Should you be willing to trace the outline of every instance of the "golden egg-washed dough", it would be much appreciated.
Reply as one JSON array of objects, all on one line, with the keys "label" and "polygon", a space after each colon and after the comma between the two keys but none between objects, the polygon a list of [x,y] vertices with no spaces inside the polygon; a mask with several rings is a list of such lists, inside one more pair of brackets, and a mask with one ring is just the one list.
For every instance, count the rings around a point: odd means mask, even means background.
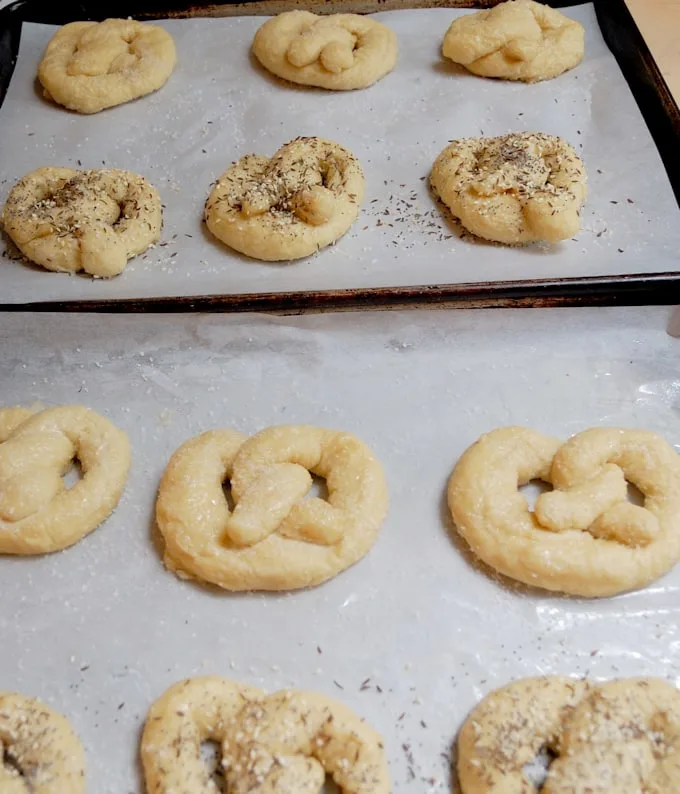
[{"label": "golden egg-washed dough", "polygon": [[66,718],[51,709],[36,699],[9,692],[0,692],[0,793],[5,794],[85,794],[85,760],[82,746]]},{"label": "golden egg-washed dough", "polygon": [[333,243],[345,233],[356,219],[364,192],[365,181],[361,165],[350,151],[331,141],[314,137],[300,137],[285,145],[270,158],[251,154],[242,158],[221,175],[210,194],[205,211],[206,225],[216,237],[232,248],[252,258],[268,261],[286,261],[306,257]]},{"label": "golden egg-washed dough", "polygon": [[270,695],[256,689],[217,677],[203,677],[182,681],[172,686],[152,706],[142,735],[141,754],[148,794],[213,794],[217,790],[206,765],[201,758],[201,743],[210,740],[219,744],[226,791],[232,794],[319,794],[328,774],[344,794],[387,794],[391,791],[389,773],[381,737],[345,705],[320,694],[287,689]]},{"label": "golden egg-washed dough", "polygon": [[[210,582],[228,590],[287,590],[316,585],[334,576],[362,558],[374,544],[387,511],[388,501],[387,488],[381,465],[364,443],[351,434],[309,426],[275,426],[262,431],[248,439],[232,430],[210,431],[187,442],[174,453],[161,480],[156,510],[158,526],[165,540],[165,565],[179,574]],[[313,484],[309,471],[326,479],[329,498],[305,497]],[[235,508],[230,512],[222,487],[229,480]]]},{"label": "golden egg-washed dough", "polygon": [[[540,790],[541,794],[676,794],[680,789],[680,694],[675,687],[659,679],[632,678],[600,683],[556,677],[540,677],[520,680],[491,693],[470,714],[459,733],[457,767],[462,794],[529,794]],[[528,769],[546,749],[553,757],[541,788],[536,784]]]},{"label": "golden egg-washed dough", "polygon": [[252,49],[254,54],[263,66],[272,73],[291,82],[334,90],[350,90],[368,87],[391,71],[397,61],[398,47],[396,35],[386,26],[366,16],[351,14],[336,14],[322,17],[306,11],[291,11],[280,14],[264,23],[255,36]]},{"label": "golden egg-washed dough", "polygon": [[83,271],[95,277],[106,278],[118,275],[125,269],[128,260],[141,253],[159,239],[162,225],[162,209],[158,192],[145,178],[128,171],[105,169],[81,171],[68,168],[42,167],[23,177],[12,189],[5,204],[2,218],[5,231],[29,260],[49,270],[73,273]]},{"label": "golden egg-washed dough", "polygon": [[[647,585],[666,573],[680,560],[680,457],[664,439],[651,431],[598,428],[581,431],[564,443],[524,427],[505,427],[484,435],[463,454],[456,466],[448,484],[448,502],[456,528],[480,559],[506,576],[537,587],[588,597],[610,596]],[[539,495],[533,513],[518,488],[535,479],[552,484],[554,490]],[[644,497],[644,507],[627,501],[627,481],[636,486]]]},{"label": "golden egg-washed dough", "polygon": [[[109,516],[116,506],[123,491],[130,464],[130,451],[127,436],[102,416],[82,406],[62,406],[35,412],[20,408],[0,409],[0,554],[33,555],[57,551],[72,545],[94,529]],[[62,478],[75,459],[80,463],[82,478],[67,490]]]},{"label": "golden egg-washed dough", "polygon": [[481,238],[512,245],[543,241],[554,243],[574,236],[580,230],[580,212],[587,194],[587,180],[584,165],[571,146],[560,138],[540,133],[513,133],[502,137],[486,138],[471,138],[453,141],[436,159],[430,177],[430,183],[434,192],[468,231]]},{"label": "golden egg-washed dough", "polygon": [[445,36],[442,49],[443,55],[480,76],[532,82],[553,78],[579,64],[584,56],[584,29],[582,25],[546,5],[530,0],[509,0],[489,10],[484,10],[458,18],[450,26]]},{"label": "golden egg-washed dough", "polygon": [[61,27],[50,41],[38,69],[38,75],[46,97],[67,108],[86,114],[96,113],[106,108],[122,104],[150,93],[163,86],[173,71],[177,59],[174,41],[169,33],[160,27],[127,19],[108,19],[102,22],[72,22]]}]

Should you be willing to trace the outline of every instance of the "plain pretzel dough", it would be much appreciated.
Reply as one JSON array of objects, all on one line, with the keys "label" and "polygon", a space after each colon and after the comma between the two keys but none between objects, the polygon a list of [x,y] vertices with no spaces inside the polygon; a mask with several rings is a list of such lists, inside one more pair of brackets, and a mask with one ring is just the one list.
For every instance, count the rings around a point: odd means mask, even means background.
[{"label": "plain pretzel dough", "polygon": [[446,58],[464,66],[470,71],[481,76],[533,82],[553,78],[579,64],[583,60],[585,31],[582,25],[546,5],[530,0],[509,0],[489,10],[483,10],[454,20],[444,38],[442,53]]},{"label": "plain pretzel dough", "polygon": [[51,709],[36,699],[9,692],[0,692],[0,791],[4,794],[85,794],[85,760],[82,746],[66,718]]},{"label": "plain pretzel dough", "polygon": [[174,41],[169,33],[163,28],[129,19],[108,19],[102,22],[73,22],[60,28],[49,43],[38,69],[38,75],[46,97],[67,108],[86,114],[91,114],[113,106],[119,105],[153,92],[165,84],[173,70],[177,59]]},{"label": "plain pretzel dough", "polygon": [[226,789],[232,794],[316,794],[322,790],[327,775],[331,776],[343,794],[388,794],[392,790],[381,737],[345,705],[320,694],[287,689],[270,695],[259,690],[217,677],[204,677],[185,680],[174,685],[152,705],[142,736],[141,754],[148,794],[211,794],[217,790],[201,757],[201,743],[208,739],[220,744]]},{"label": "plain pretzel dough", "polygon": [[221,175],[210,194],[205,211],[206,225],[216,237],[235,250],[256,259],[268,261],[287,261],[306,257],[333,243],[345,233],[356,219],[364,192],[365,181],[362,169],[357,159],[350,151],[331,141],[314,137],[296,139],[285,145],[271,158],[251,154],[242,158]]},{"label": "plain pretzel dough", "polygon": [[492,138],[471,138],[452,141],[435,160],[430,177],[430,184],[434,192],[468,231],[481,238],[512,245],[543,241],[554,243],[574,236],[580,229],[580,212],[588,190],[584,165],[572,147],[560,138],[540,133],[514,133],[505,136]]},{"label": "plain pretzel dough", "polygon": [[660,679],[632,678],[600,683],[556,677],[539,677],[520,680],[491,693],[470,714],[459,734],[457,767],[462,794],[528,794],[540,789],[529,777],[526,769],[544,749],[554,756],[540,791],[544,794],[676,794],[680,789],[680,694],[674,686]]},{"label": "plain pretzel dough", "polygon": [[[23,408],[0,409],[0,554],[33,555],[57,551],[72,545],[94,529],[109,516],[116,506],[124,488],[130,464],[130,450],[127,436],[103,417],[82,406],[60,406],[35,413]],[[83,477],[68,490],[62,478],[75,458],[79,461]]]},{"label": "plain pretzel dough", "polygon": [[[680,560],[680,457],[664,439],[651,431],[596,428],[580,432],[564,443],[524,427],[505,427],[484,435],[461,456],[448,483],[448,502],[456,528],[480,559],[506,576],[537,587],[588,597],[610,596],[647,585],[666,573]],[[553,485],[554,490],[540,495],[533,513],[517,488],[537,478]],[[644,496],[644,507],[628,503],[626,481],[633,483]]]},{"label": "plain pretzel dough", "polygon": [[75,273],[81,271],[96,277],[112,277],[122,272],[130,259],[144,251],[159,239],[162,225],[162,212],[160,198],[154,187],[143,177],[128,171],[105,169],[81,171],[68,168],[42,167],[24,176],[12,189],[4,207],[2,219],[5,230],[25,256],[33,262],[51,271]]},{"label": "plain pretzel dough", "polygon": [[[308,426],[277,426],[262,431],[248,439],[232,430],[210,431],[185,443],[173,454],[161,481],[156,510],[158,526],[165,540],[165,564],[170,570],[233,590],[286,590],[312,586],[328,580],[363,557],[374,544],[387,511],[388,495],[381,465],[364,443],[350,434]],[[310,471],[327,480],[328,498],[305,497],[312,485]],[[231,513],[223,492],[223,482],[230,480],[235,509]]]},{"label": "plain pretzel dough", "polygon": [[386,26],[366,16],[351,14],[339,14],[319,16],[309,12],[296,10],[280,14],[264,23],[255,35],[252,48],[254,55],[268,71],[291,82],[334,90],[348,90],[368,87],[392,70],[397,60],[398,46],[396,35]]}]

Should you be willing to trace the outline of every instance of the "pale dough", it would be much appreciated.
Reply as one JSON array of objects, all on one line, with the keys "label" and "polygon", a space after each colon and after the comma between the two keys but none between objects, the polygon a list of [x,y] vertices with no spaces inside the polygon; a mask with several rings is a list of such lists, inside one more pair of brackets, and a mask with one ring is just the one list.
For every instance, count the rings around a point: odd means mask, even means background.
[{"label": "pale dough", "polygon": [[[212,583],[228,590],[286,590],[312,586],[328,580],[363,557],[373,546],[387,512],[388,498],[382,467],[367,446],[351,434],[308,426],[277,426],[262,431],[248,439],[232,430],[210,431],[185,443],[172,457],[161,481],[156,510],[157,522],[165,541],[165,565],[178,573]],[[326,479],[329,498],[305,497],[312,485],[310,471]],[[235,508],[230,512],[222,487],[225,481],[230,480]]]},{"label": "pale dough", "polygon": [[319,16],[309,12],[296,10],[280,14],[264,23],[255,36],[252,49],[254,54],[263,66],[272,73],[291,82],[334,90],[362,89],[374,83],[392,70],[396,62],[398,50],[397,37],[391,29],[369,17],[353,14],[339,14]]},{"label": "pale dough", "polygon": [[0,793],[5,794],[85,794],[85,760],[82,746],[66,718],[51,709],[36,699],[9,692],[0,692]]},{"label": "pale dough", "polygon": [[[680,789],[680,694],[674,686],[660,679],[632,678],[600,683],[556,677],[540,677],[520,680],[491,693],[470,714],[459,733],[457,767],[462,794],[523,794],[540,790],[542,794],[676,794]],[[526,770],[545,748],[554,756],[541,787],[537,786]]]},{"label": "pale dough", "polygon": [[[563,442],[526,428],[507,426],[484,435],[461,456],[448,484],[448,503],[457,529],[478,557],[504,575],[533,586],[588,597],[609,596],[645,586],[670,570],[680,559],[680,457],[664,439],[650,431],[597,428],[584,431]],[[555,490],[539,495],[533,513],[518,487],[536,478],[552,484]],[[635,485],[644,496],[644,507],[627,502],[627,481]]]},{"label": "pale dough", "polygon": [[580,230],[580,212],[587,193],[587,180],[584,165],[572,147],[560,138],[540,133],[515,133],[496,138],[471,138],[452,141],[435,160],[429,181],[434,192],[468,231],[481,238],[507,244],[522,244],[540,241],[555,242],[573,237]]},{"label": "pale dough", "polygon": [[530,0],[509,0],[492,8],[460,17],[453,22],[445,35],[442,50],[444,56],[481,76],[533,82],[553,78],[579,64],[583,60],[585,31],[582,25],[546,5]]},{"label": "pale dough", "polygon": [[[33,555],[57,551],[72,545],[94,529],[109,516],[116,506],[124,488],[130,464],[130,451],[127,436],[105,418],[82,406],[59,406],[34,413],[22,408],[0,409],[0,554]],[[62,478],[75,458],[81,464],[82,478],[67,490]]]},{"label": "pale dough", "polygon": [[68,168],[42,167],[26,175],[12,188],[4,207],[2,219],[5,230],[25,256],[33,262],[51,271],[75,273],[81,271],[96,277],[112,277],[122,272],[130,259],[144,251],[159,239],[162,225],[162,212],[160,198],[154,187],[143,177],[127,171],[108,169],[81,171]]},{"label": "pale dough", "polygon": [[226,790],[231,794],[319,794],[328,774],[344,794],[388,794],[391,790],[389,773],[381,737],[345,705],[320,694],[287,689],[270,695],[256,689],[217,677],[204,677],[182,681],[172,686],[152,706],[142,735],[141,754],[148,794],[212,794],[216,789],[200,753],[201,743],[208,739],[219,743]]},{"label": "pale dough", "polygon": [[358,160],[351,152],[334,142],[319,138],[309,137],[296,139],[285,145],[271,158],[251,154],[242,158],[221,175],[210,194],[205,211],[206,225],[216,237],[235,250],[253,258],[268,261],[287,261],[305,257],[334,242],[345,233],[356,219],[364,192],[364,175]]},{"label": "pale dough", "polygon": [[161,27],[128,19],[108,19],[102,22],[73,22],[60,28],[49,43],[38,70],[38,76],[47,98],[67,108],[86,114],[94,113],[110,107],[122,104],[150,93],[164,85],[172,72],[177,60],[175,44],[170,34]]}]

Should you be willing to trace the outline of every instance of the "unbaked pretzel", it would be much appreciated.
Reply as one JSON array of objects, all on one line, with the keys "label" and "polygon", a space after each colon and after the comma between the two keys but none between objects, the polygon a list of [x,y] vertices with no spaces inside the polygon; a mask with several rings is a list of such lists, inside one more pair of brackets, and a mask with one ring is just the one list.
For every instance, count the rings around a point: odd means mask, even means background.
[{"label": "unbaked pretzel", "polygon": [[[493,692],[474,709],[461,729],[458,741],[458,772],[462,794],[528,794],[539,790],[544,794],[676,794],[680,789],[680,693],[671,685],[659,679],[623,679],[600,684],[555,677],[523,679]],[[548,750],[554,757],[540,790],[527,773],[527,768],[543,750]]]},{"label": "unbaked pretzel", "polygon": [[[522,427],[506,427],[484,435],[464,453],[455,468],[448,485],[448,502],[456,527],[478,557],[503,574],[527,584],[571,594],[591,597],[608,596],[647,585],[671,569],[680,560],[680,458],[672,447],[658,435],[649,431],[597,428],[584,431],[564,442]],[[555,490],[539,495],[533,513],[518,487],[536,478],[552,484]],[[635,485],[644,496],[644,507],[628,503],[626,480]]]},{"label": "unbaked pretzel", "polygon": [[3,211],[3,224],[6,231],[26,257],[48,270],[66,272],[84,271],[96,277],[111,277],[123,272],[129,259],[143,252],[160,237],[162,218],[161,202],[156,190],[146,179],[131,172],[111,169],[80,171],[68,168],[42,167],[23,177],[11,190]]},{"label": "unbaked pretzel", "polygon": [[[306,426],[281,426],[269,428],[249,438],[230,430],[208,432],[183,444],[171,458],[161,482],[156,510],[158,525],[165,540],[165,565],[173,571],[212,583],[229,590],[284,590],[316,585],[332,577],[362,558],[374,543],[387,510],[387,488],[381,466],[368,448],[357,438],[347,433]],[[313,483],[309,471],[327,479],[328,499],[303,498]],[[230,479],[235,508],[231,514],[223,493],[222,483]]]},{"label": "unbaked pretzel", "polygon": [[174,685],[152,706],[144,729],[141,752],[148,794],[216,794],[217,788],[201,758],[200,748],[203,741],[212,740],[220,744],[226,788],[231,794],[316,794],[323,788],[326,775],[330,775],[344,794],[388,794],[391,785],[381,737],[343,704],[319,694],[287,690],[268,695],[261,691],[217,677],[204,677],[184,681]]},{"label": "unbaked pretzel", "polygon": [[38,69],[38,75],[46,97],[65,107],[88,115],[135,99],[161,88],[172,73],[177,60],[175,44],[170,34],[163,28],[129,19],[108,19],[102,22],[75,22],[62,26],[50,41]]},{"label": "unbaked pretzel", "polygon": [[392,70],[397,60],[398,45],[396,36],[390,28],[368,17],[354,14],[338,14],[321,16],[305,11],[292,11],[282,13],[265,22],[256,33],[253,43],[253,52],[263,66],[272,73],[291,82],[334,90],[348,90],[365,88],[374,83]]},{"label": "unbaked pretzel", "polygon": [[584,29],[581,24],[544,4],[530,0],[509,0],[490,9],[459,17],[451,24],[444,38],[442,54],[456,63],[463,65],[470,71],[481,76],[533,82],[553,78],[579,64],[584,56]]},{"label": "unbaked pretzel", "polygon": [[520,244],[538,241],[557,242],[574,236],[580,230],[580,209],[586,197],[586,173],[583,163],[569,144],[559,138],[541,133],[515,133],[495,138],[471,138],[452,141],[436,159],[430,177],[430,183],[434,191],[466,229],[482,238],[507,244]]},{"label": "unbaked pretzel", "polygon": [[82,746],[66,718],[52,710],[38,700],[14,693],[0,692],[0,793],[5,794],[85,794],[85,760]]},{"label": "unbaked pretzel", "polygon": [[[97,527],[115,509],[124,487],[130,463],[130,452],[127,436],[103,417],[82,406],[59,406],[34,413],[20,408],[0,409],[0,554],[31,555],[57,551],[73,544]],[[75,458],[79,461],[83,477],[67,491],[62,478]]]},{"label": "unbaked pretzel", "polygon": [[357,217],[364,192],[364,175],[358,160],[350,151],[331,141],[313,137],[296,139],[280,148],[272,158],[256,155],[246,155],[224,172],[215,185],[207,201],[205,213],[207,226],[216,237],[234,249],[256,259],[271,261],[292,260],[308,256],[334,242],[346,232]]}]

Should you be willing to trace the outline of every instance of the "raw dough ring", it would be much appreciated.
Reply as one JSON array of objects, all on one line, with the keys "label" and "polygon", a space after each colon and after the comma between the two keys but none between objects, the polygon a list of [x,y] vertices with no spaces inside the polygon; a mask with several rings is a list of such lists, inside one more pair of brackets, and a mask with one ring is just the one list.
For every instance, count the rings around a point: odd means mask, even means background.
[{"label": "raw dough ring", "polygon": [[0,760],[0,789],[4,794],[85,794],[85,760],[82,746],[66,718],[49,708],[38,700],[14,693],[0,692]]},{"label": "raw dough ring", "polygon": [[390,28],[366,16],[351,14],[338,14],[323,16],[300,10],[282,13],[268,20],[257,30],[252,47],[253,53],[266,69],[277,76],[295,83],[335,90],[348,90],[365,88],[376,82],[393,69],[397,59],[398,45],[396,36]]},{"label": "raw dough ring", "polygon": [[143,177],[128,171],[105,169],[80,171],[68,168],[42,167],[24,176],[11,190],[3,211],[3,222],[5,230],[25,256],[48,270],[73,273],[84,271],[96,277],[112,277],[124,271],[129,259],[143,252],[160,237],[162,214],[160,198],[154,187]]},{"label": "raw dough ring", "polygon": [[599,684],[556,677],[523,679],[493,692],[476,707],[463,725],[458,740],[458,773],[462,794],[511,794],[540,790],[524,771],[543,749],[548,749],[554,757],[540,791],[544,794],[673,794],[680,790],[680,693],[671,685],[659,679],[625,679]]},{"label": "raw dough ring", "polygon": [[364,192],[365,179],[357,158],[347,149],[331,141],[313,137],[295,139],[278,150],[272,158],[256,155],[246,155],[225,171],[217,181],[207,201],[205,215],[207,226],[214,235],[233,249],[254,258],[267,261],[282,261],[303,258],[334,242],[344,234],[356,219]]},{"label": "raw dough ring", "polygon": [[[680,560],[680,458],[673,448],[657,434],[648,431],[599,428],[583,431],[564,443],[526,428],[508,426],[483,435],[459,460],[448,484],[448,502],[456,527],[478,557],[504,575],[533,586],[588,597],[608,596],[645,586],[670,570]],[[538,497],[533,513],[517,488],[536,478],[553,484],[554,490]],[[634,484],[644,496],[644,507],[628,503],[626,480]]]},{"label": "raw dough ring", "polygon": [[584,56],[584,29],[581,24],[544,4],[527,0],[509,0],[490,9],[460,17],[451,24],[444,38],[442,53],[445,57],[466,67],[469,71],[481,76],[531,82],[553,78],[579,64]]},{"label": "raw dough ring", "polygon": [[[72,545],[94,529],[110,515],[122,494],[130,464],[130,451],[127,436],[103,417],[82,406],[59,406],[34,413],[20,408],[0,409],[0,554],[33,555],[57,551]],[[62,477],[76,457],[82,469],[82,479],[66,491]]]},{"label": "raw dough ring", "polygon": [[572,147],[560,138],[540,133],[515,133],[495,138],[471,138],[453,141],[436,159],[430,177],[430,183],[434,192],[469,231],[482,238],[507,244],[520,244],[540,241],[557,242],[574,236],[580,229],[580,209],[586,197],[586,172],[583,164]]},{"label": "raw dough ring", "polygon": [[102,22],[75,22],[62,26],[50,41],[38,69],[38,75],[46,97],[67,108],[86,114],[91,114],[113,106],[119,105],[153,92],[163,86],[173,71],[177,58],[173,37],[163,28],[129,19],[108,19]]},{"label": "raw dough ring", "polygon": [[[366,445],[351,434],[307,426],[281,426],[269,428],[247,439],[231,430],[208,432],[183,444],[172,456],[161,481],[156,509],[157,523],[166,543],[164,563],[169,569],[232,590],[286,590],[316,585],[331,578],[363,557],[373,546],[387,511],[387,488],[381,466]],[[313,484],[309,471],[327,479],[328,499],[303,498]],[[223,492],[224,480],[230,480],[235,508],[231,514]]]},{"label": "raw dough ring", "polygon": [[207,794],[216,790],[200,754],[201,742],[211,740],[220,743],[227,791],[231,794],[273,794],[278,791],[299,794],[318,794],[328,773],[344,794],[390,794],[390,780],[381,737],[346,706],[320,694],[291,690],[270,694],[217,677],[202,677],[176,683],[153,704],[143,732],[141,750],[147,791],[151,794]]}]

